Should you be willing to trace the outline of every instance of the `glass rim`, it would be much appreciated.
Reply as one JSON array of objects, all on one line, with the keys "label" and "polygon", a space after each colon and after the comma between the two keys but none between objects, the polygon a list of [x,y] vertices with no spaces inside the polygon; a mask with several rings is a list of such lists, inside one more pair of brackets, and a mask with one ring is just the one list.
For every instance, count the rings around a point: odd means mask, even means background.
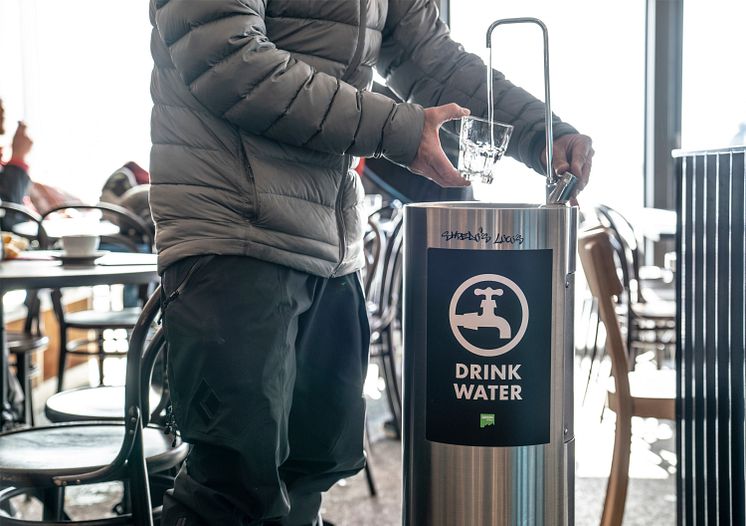
[{"label": "glass rim", "polygon": [[487,124],[498,125],[506,128],[513,129],[514,127],[513,125],[505,123],[498,121],[490,121],[487,119],[477,116],[469,115],[461,118],[461,120],[469,119],[481,122]]}]

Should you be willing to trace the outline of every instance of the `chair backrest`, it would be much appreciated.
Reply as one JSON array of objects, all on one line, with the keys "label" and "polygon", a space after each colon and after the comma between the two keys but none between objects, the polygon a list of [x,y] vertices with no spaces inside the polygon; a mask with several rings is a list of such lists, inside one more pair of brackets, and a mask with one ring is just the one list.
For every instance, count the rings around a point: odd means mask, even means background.
[{"label": "chair backrest", "polygon": [[151,228],[138,216],[131,211],[123,207],[108,203],[98,203],[94,205],[90,205],[75,203],[57,205],[44,212],[41,217],[42,224],[54,213],[74,210],[79,211],[101,211],[102,220],[108,220],[120,227],[121,233],[108,236],[102,236],[102,242],[120,246],[134,252],[152,252],[155,243]]},{"label": "chair backrest", "polygon": [[624,288],[618,276],[616,264],[614,259],[615,251],[612,241],[613,234],[606,227],[598,227],[579,234],[578,245],[578,250],[580,258],[590,289],[598,304],[601,319],[606,329],[606,350],[612,361],[612,372],[620,402],[630,400],[630,393],[628,373],[629,367],[625,340],[622,336],[621,329],[615,306],[616,302],[615,297],[623,293]]},{"label": "chair backrest", "polygon": [[[38,248],[43,248],[42,243],[46,237],[42,225],[41,217],[35,212],[19,204],[4,201],[0,201],[0,223],[7,217],[13,217],[12,223],[15,224],[26,221],[37,224],[34,233],[30,236],[23,236],[29,238],[32,242],[37,241]],[[8,228],[3,224],[3,230],[12,231],[12,228]]]},{"label": "chair backrest", "polygon": [[397,317],[399,310],[399,303],[402,285],[403,253],[403,213],[393,217],[390,233],[387,240],[382,263],[380,283],[380,289],[376,298],[378,315],[371,327],[375,331],[386,327]]},{"label": "chair backrest", "polygon": [[[6,213],[10,213],[15,214],[15,219],[35,224],[36,228],[33,235],[27,237],[31,242],[29,249],[44,248],[42,244],[46,238],[41,221],[41,217],[33,211],[21,205],[8,202],[0,202],[0,210]],[[24,324],[23,332],[27,334],[39,335],[41,333],[39,320],[40,310],[40,303],[38,291],[34,290],[28,290],[24,304],[27,309],[27,315]]]},{"label": "chair backrest", "polygon": [[382,254],[385,249],[385,238],[377,218],[373,217],[368,217],[368,228],[364,237],[364,249],[365,263],[363,279],[365,297],[370,298],[373,287],[378,283],[381,264],[383,260]]},{"label": "chair backrest", "polygon": [[124,474],[131,481],[132,493],[132,514],[135,524],[152,525],[151,504],[148,489],[148,478],[143,449],[143,428],[151,419],[149,404],[149,383],[158,353],[164,350],[166,345],[163,330],[159,325],[159,316],[161,304],[161,290],[160,285],[146,303],[131,334],[127,359],[124,423],[125,430],[124,437],[117,456],[112,463],[90,473],[56,477],[55,483],[62,486],[69,484],[90,484],[120,478]]},{"label": "chair backrest", "polygon": [[600,223],[610,230],[610,234],[616,242],[615,248],[620,257],[622,271],[623,285],[630,295],[629,300],[633,302],[644,302],[641,292],[640,281],[640,270],[643,254],[633,226],[620,212],[606,205],[596,206],[596,213]]}]

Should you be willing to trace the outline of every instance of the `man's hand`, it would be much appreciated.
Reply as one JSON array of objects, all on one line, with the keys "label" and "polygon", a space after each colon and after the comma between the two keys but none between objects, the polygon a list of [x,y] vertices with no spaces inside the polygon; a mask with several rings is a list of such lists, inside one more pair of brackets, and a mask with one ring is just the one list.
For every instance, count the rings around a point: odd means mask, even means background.
[{"label": "man's hand", "polygon": [[[594,152],[591,138],[585,135],[577,134],[569,134],[560,137],[553,142],[553,163],[556,174],[560,174],[569,171],[577,177],[578,181],[570,203],[577,206],[576,195],[582,191],[589,181],[590,174]],[[546,167],[546,149],[542,155],[542,162]]]},{"label": "man's hand", "polygon": [[27,129],[26,124],[19,120],[18,125],[12,141],[12,150],[11,159],[22,163],[26,163],[26,158],[33,145],[33,142],[27,134]]},{"label": "man's hand", "polygon": [[410,171],[428,178],[442,187],[452,187],[469,186],[470,182],[463,178],[448,159],[442,148],[438,133],[440,128],[443,123],[469,115],[469,110],[461,107],[454,103],[425,109],[425,121],[420,144],[417,154],[413,162],[408,167]]}]

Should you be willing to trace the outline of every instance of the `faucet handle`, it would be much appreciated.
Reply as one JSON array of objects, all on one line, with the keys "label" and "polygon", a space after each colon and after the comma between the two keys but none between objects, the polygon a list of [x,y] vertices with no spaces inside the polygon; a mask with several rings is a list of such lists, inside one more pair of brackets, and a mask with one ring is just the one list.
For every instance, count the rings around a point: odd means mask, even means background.
[{"label": "faucet handle", "polygon": [[569,172],[565,172],[557,177],[556,182],[552,185],[548,186],[547,204],[564,204],[568,202],[571,197],[577,182],[577,177]]}]

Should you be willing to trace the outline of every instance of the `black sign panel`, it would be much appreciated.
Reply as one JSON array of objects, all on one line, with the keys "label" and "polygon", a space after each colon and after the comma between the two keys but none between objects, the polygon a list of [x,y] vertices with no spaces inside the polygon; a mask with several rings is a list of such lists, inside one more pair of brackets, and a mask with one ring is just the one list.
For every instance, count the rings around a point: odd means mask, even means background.
[{"label": "black sign panel", "polygon": [[426,438],[431,441],[453,444],[479,446],[515,446],[549,443],[550,435],[551,316],[552,308],[552,250],[483,250],[429,249],[427,265],[427,377]]}]

